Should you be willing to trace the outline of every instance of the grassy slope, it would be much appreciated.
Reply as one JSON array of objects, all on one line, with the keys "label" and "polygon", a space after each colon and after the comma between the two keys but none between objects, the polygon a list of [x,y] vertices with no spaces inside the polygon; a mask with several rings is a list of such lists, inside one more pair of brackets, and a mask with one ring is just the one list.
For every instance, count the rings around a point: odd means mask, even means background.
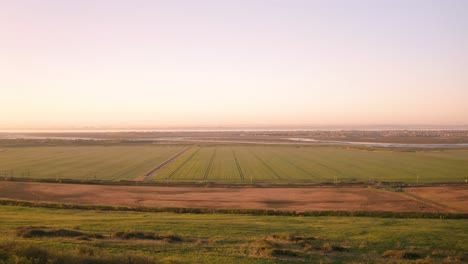
[{"label": "grassy slope", "polygon": [[[337,263],[354,260],[362,262],[369,261],[373,263],[386,260],[380,256],[387,250],[415,252],[422,258],[429,257],[435,260],[441,260],[449,256],[460,259],[466,258],[468,234],[468,220],[352,218],[348,217],[291,217],[279,216],[205,215],[161,213],[109,212],[70,210],[58,210],[2,206],[0,210],[0,244],[12,240],[40,245],[51,249],[74,253],[77,248],[88,247],[100,252],[133,252],[158,259],[187,260],[191,263],[196,262],[205,263],[210,262],[239,263],[294,263],[300,260],[307,260],[317,263],[322,259]],[[197,242],[167,243],[140,240],[122,241],[108,238],[103,240],[93,239],[88,241],[71,238],[19,238],[15,236],[15,228],[33,225],[72,229],[78,227],[81,232],[97,233],[108,236],[117,231],[132,231],[153,232],[161,234],[172,233]],[[260,241],[275,234],[289,234],[315,238],[311,243],[317,247],[296,257],[274,256],[260,256],[252,253]],[[348,249],[342,252],[337,251],[327,252],[319,248],[327,243]],[[285,247],[295,248],[294,243]]]}]

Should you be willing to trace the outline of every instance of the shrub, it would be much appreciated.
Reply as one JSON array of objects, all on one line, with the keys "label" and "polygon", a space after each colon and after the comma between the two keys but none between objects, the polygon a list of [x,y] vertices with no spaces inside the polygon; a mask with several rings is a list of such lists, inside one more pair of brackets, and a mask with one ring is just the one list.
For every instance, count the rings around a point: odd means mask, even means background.
[{"label": "shrub", "polygon": [[254,242],[251,249],[251,253],[254,255],[262,257],[271,257],[273,254],[273,252],[276,248],[277,244],[267,240],[263,239],[264,240],[259,240]]},{"label": "shrub", "polygon": [[346,251],[346,248],[341,247],[339,246],[335,246],[327,242],[328,243],[324,243],[321,248],[322,250],[327,252],[336,251]]},{"label": "shrub", "polygon": [[93,256],[95,255],[95,252],[93,248],[85,247],[80,247],[78,251],[78,252],[80,255]]},{"label": "shrub", "polygon": [[34,245],[27,245],[25,246],[19,246],[15,248],[13,252],[17,256],[22,257],[34,263],[47,263],[47,261],[49,257],[49,253],[47,250]]},{"label": "shrub", "polygon": [[394,259],[416,259],[420,258],[420,255],[416,253],[407,251],[405,250],[387,250],[381,255],[384,257],[388,257]]},{"label": "shrub", "polygon": [[42,237],[73,237],[84,236],[85,234],[81,232],[72,230],[62,229],[49,230],[45,227],[22,227],[17,229],[17,233],[16,231],[17,236],[25,238]]},{"label": "shrub", "polygon": [[102,239],[104,236],[97,234],[87,234],[79,231],[64,229],[50,229],[46,227],[36,227],[33,226],[29,227],[21,227],[17,229],[16,234],[19,237],[27,238],[42,237],[75,237],[80,240],[90,240],[90,238]]},{"label": "shrub", "polygon": [[135,263],[148,264],[154,264],[155,260],[140,254],[132,252],[127,252],[120,254],[110,254],[104,251],[96,251],[92,248],[83,247],[75,251],[65,251],[67,252],[56,251],[25,243],[9,242],[11,243],[0,243],[0,263],[42,264],[50,263],[59,264],[131,264]]},{"label": "shrub", "polygon": [[159,235],[154,233],[132,232],[129,232],[119,231],[118,232],[114,232],[112,236],[116,238],[127,240],[131,239],[152,240],[161,240],[169,243],[182,242],[183,240],[181,237],[176,235],[172,234]]},{"label": "shrub", "polygon": [[299,254],[297,252],[289,250],[282,249],[278,249],[274,248],[276,249],[272,249],[271,254],[271,256],[280,257],[297,257]]},{"label": "shrub", "polygon": [[329,252],[333,251],[333,246],[329,243],[324,243],[321,248],[323,251]]}]

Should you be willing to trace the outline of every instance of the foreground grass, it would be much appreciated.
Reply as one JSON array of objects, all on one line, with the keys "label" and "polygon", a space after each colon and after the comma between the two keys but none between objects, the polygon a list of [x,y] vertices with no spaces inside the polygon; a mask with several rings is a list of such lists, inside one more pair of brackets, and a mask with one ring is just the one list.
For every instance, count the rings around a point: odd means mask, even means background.
[{"label": "foreground grass", "polygon": [[[445,261],[462,262],[467,260],[468,220],[420,219],[395,219],[348,217],[309,217],[263,216],[207,214],[203,215],[166,213],[112,212],[69,210],[0,206],[0,263],[14,263],[14,258],[28,261],[27,255],[42,256],[41,249],[45,251],[48,258],[58,263],[67,257],[65,263],[119,263],[295,263],[303,261],[317,263],[321,262],[328,263],[373,263],[393,261],[402,262],[439,263]],[[35,234],[42,232],[57,235],[38,236],[30,236],[24,235],[30,226],[34,226]],[[83,233],[79,236],[70,236],[74,232]],[[68,230],[64,235],[56,230]]]}]

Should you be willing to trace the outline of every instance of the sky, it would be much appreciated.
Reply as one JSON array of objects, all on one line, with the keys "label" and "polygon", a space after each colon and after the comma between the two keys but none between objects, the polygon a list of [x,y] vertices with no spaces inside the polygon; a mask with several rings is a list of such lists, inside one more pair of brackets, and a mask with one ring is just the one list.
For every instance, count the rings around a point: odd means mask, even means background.
[{"label": "sky", "polygon": [[468,125],[468,1],[460,0],[325,0],[229,0],[126,0],[0,0],[0,129],[141,128],[334,125]]}]

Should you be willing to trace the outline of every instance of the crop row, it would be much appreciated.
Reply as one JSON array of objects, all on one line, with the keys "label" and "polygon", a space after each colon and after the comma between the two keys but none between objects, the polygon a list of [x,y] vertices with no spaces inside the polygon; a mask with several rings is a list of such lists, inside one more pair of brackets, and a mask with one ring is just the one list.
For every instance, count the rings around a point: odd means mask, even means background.
[{"label": "crop row", "polygon": [[307,147],[253,146],[200,146],[187,159],[176,162],[156,175],[154,179],[158,181],[169,179],[173,181],[228,182],[310,182],[357,181],[428,182],[463,181],[468,173],[468,158],[457,156],[453,157],[453,152],[447,152],[448,156],[440,155],[430,155],[426,152],[420,152],[413,153],[394,151],[366,151],[334,147]]},{"label": "crop row", "polygon": [[0,177],[19,177],[38,178],[71,179],[90,180],[94,179],[105,180],[132,180],[148,172],[184,148],[180,146],[83,146],[78,147],[34,147],[12,148],[4,152],[0,152]]},{"label": "crop row", "polygon": [[[429,183],[434,182],[464,182],[468,174],[468,150],[453,150],[408,152],[393,150],[383,150],[373,151],[339,147],[267,146],[217,145],[199,145],[192,148],[167,164],[153,175],[154,181],[182,182],[215,182],[238,183],[260,182],[271,183],[301,183],[369,181]],[[153,170],[173,157],[188,146],[174,145],[148,145],[134,146],[93,146],[19,147],[0,152],[0,178],[7,178],[66,179],[87,180],[132,180]]]}]

